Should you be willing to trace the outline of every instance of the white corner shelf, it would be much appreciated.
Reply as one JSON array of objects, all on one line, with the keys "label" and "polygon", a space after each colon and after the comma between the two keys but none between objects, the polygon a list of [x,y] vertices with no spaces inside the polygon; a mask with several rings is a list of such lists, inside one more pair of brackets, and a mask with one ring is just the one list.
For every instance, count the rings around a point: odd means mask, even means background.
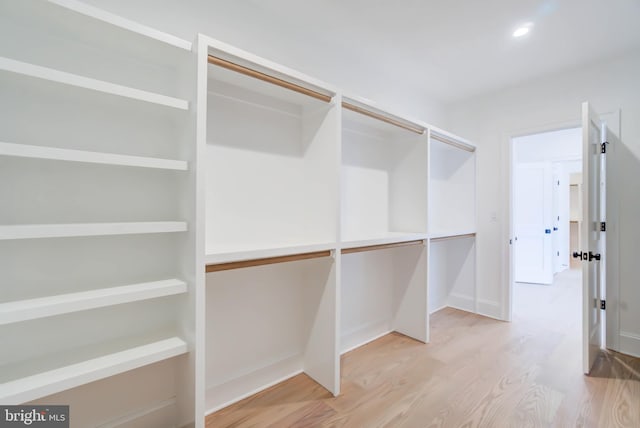
[{"label": "white corner shelf", "polygon": [[165,280],[99,289],[11,302],[0,303],[0,325],[8,324],[80,311],[138,301],[185,293],[188,285],[183,281],[176,279]]},{"label": "white corner shelf", "polygon": [[215,264],[239,261],[252,260],[264,258],[276,257],[307,253],[320,251],[333,250],[337,248],[336,242],[321,243],[300,245],[266,246],[247,246],[242,248],[238,247],[231,247],[216,249],[218,251],[208,251],[205,257],[205,264]]},{"label": "white corner shelf", "polygon": [[58,148],[21,144],[0,142],[0,155],[9,156],[31,158],[55,160],[78,162],[112,165],[173,170],[184,171],[188,170],[188,163],[185,161],[147,157],[136,156],[97,152]]},{"label": "white corner shelf", "polygon": [[75,0],[48,0],[49,3],[62,7],[69,10],[101,21],[114,26],[166,44],[187,51],[191,51],[192,47],[192,43],[182,39],[157,30],[108,12]]},{"label": "white corner shelf", "polygon": [[420,232],[416,233],[389,232],[388,233],[381,235],[369,237],[363,237],[347,239],[343,239],[340,245],[343,249],[369,246],[391,244],[414,241],[421,240],[426,240],[429,234]]},{"label": "white corner shelf", "polygon": [[40,224],[18,225],[6,225],[0,226],[0,240],[29,239],[71,237],[115,235],[160,233],[183,232],[187,230],[187,223],[179,221],[161,221],[159,222],[104,223],[82,223],[60,224]]},{"label": "white corner shelf", "polygon": [[177,356],[188,352],[187,344],[177,336],[166,339],[93,358],[54,369],[13,380],[0,384],[0,402],[6,405],[16,405],[95,381]]},{"label": "white corner shelf", "polygon": [[189,101],[154,93],[94,79],[32,64],[19,61],[4,57],[0,57],[0,70],[13,73],[20,75],[90,90],[136,100],[173,108],[181,110],[189,110]]}]

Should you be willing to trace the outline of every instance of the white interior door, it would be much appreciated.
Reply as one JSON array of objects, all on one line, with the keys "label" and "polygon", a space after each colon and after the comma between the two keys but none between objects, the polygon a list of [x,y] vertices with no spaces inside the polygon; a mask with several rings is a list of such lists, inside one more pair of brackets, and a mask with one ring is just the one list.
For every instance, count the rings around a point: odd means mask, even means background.
[{"label": "white interior door", "polygon": [[551,164],[547,162],[537,163],[517,164],[516,169],[515,180],[514,217],[515,239],[515,282],[551,284],[553,280],[552,236],[552,175]]},{"label": "white interior door", "polygon": [[600,304],[601,298],[601,288],[604,284],[603,272],[604,254],[603,240],[601,240],[600,222],[604,220],[602,216],[603,208],[601,203],[606,174],[601,148],[604,139],[601,120],[588,103],[583,103],[582,108],[583,143],[583,221],[581,227],[581,234],[582,252],[573,256],[580,256],[582,261],[583,277],[583,367],[585,374],[589,373],[602,346],[602,329]]},{"label": "white interior door", "polygon": [[554,163],[552,169],[553,173],[552,186],[553,191],[552,192],[552,223],[553,227],[552,232],[552,248],[553,270],[554,275],[562,270],[561,263],[561,238],[560,234],[561,230],[560,220],[561,198],[561,190],[560,186],[561,182],[561,176],[563,171],[561,163]]}]

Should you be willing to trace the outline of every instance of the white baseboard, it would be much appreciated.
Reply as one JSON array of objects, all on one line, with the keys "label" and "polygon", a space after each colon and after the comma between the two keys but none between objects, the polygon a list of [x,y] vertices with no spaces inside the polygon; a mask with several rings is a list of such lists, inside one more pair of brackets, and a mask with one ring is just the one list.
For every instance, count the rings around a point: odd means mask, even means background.
[{"label": "white baseboard", "polygon": [[447,299],[447,306],[453,308],[468,312],[475,313],[475,300],[473,296],[469,296],[456,293],[450,293]]},{"label": "white baseboard", "polygon": [[619,336],[619,352],[636,357],[640,357],[640,335],[634,333],[628,332],[620,331]]},{"label": "white baseboard", "polygon": [[175,397],[164,401],[151,404],[105,423],[98,425],[98,428],[114,428],[126,426],[129,427],[142,427],[161,424],[171,420],[171,416],[175,413],[176,401]]},{"label": "white baseboard", "polygon": [[356,328],[342,333],[340,340],[340,355],[344,354],[363,345],[379,338],[391,332],[392,330],[390,320],[376,320],[378,321],[360,325]]},{"label": "white baseboard", "polygon": [[499,320],[504,320],[502,316],[502,310],[501,306],[499,302],[483,299],[478,299],[477,312],[480,316],[481,315]]}]

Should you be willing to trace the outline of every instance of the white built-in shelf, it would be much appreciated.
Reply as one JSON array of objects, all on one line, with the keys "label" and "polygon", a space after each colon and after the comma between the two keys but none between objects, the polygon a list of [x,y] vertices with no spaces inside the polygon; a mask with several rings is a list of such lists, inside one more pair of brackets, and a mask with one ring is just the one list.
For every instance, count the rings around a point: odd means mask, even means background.
[{"label": "white built-in shelf", "polygon": [[6,225],[0,226],[0,240],[28,239],[70,237],[115,235],[159,233],[182,232],[187,231],[187,223],[180,221],[160,221],[158,222],[103,223],[82,223],[60,224],[39,224],[17,225]]},{"label": "white built-in shelf", "polygon": [[65,8],[73,12],[81,14],[85,16],[99,20],[103,22],[157,41],[183,50],[190,51],[193,45],[190,42],[124,18],[75,0],[48,0],[49,3]]},{"label": "white built-in shelf", "polygon": [[439,231],[429,234],[429,239],[444,239],[460,237],[464,237],[475,236],[476,232],[475,229],[470,229],[466,230],[462,229],[463,230],[455,230]]},{"label": "white built-in shelf", "polygon": [[358,238],[350,237],[350,239],[343,239],[340,246],[344,249],[349,248],[361,247],[379,245],[391,244],[421,240],[425,240],[429,237],[427,233],[414,233],[388,232],[381,235],[370,237],[360,237]]},{"label": "white built-in shelf", "polygon": [[336,242],[330,242],[328,243],[319,243],[299,245],[287,245],[277,246],[259,245],[218,248],[213,251],[208,251],[205,257],[205,264],[215,264],[231,262],[285,256],[337,249]]},{"label": "white built-in shelf", "polygon": [[0,155],[19,157],[44,159],[55,160],[125,166],[161,169],[184,171],[188,169],[188,163],[185,161],[126,155],[58,148],[30,145],[0,142]]},{"label": "white built-in shelf", "polygon": [[19,61],[4,57],[0,57],[0,70],[17,74],[23,76],[40,79],[52,82],[76,87],[122,97],[141,101],[182,110],[189,110],[189,101],[154,93],[94,79],[45,67]]},{"label": "white built-in shelf", "polygon": [[185,293],[187,289],[186,282],[176,279],[165,280],[99,289],[4,303],[0,303],[0,325],[47,317],[97,308]]},{"label": "white built-in shelf", "polygon": [[173,337],[138,346],[73,363],[57,368],[35,373],[31,375],[0,384],[0,402],[6,405],[15,405],[30,401],[91,382],[184,354],[188,351],[186,342],[177,337]]}]

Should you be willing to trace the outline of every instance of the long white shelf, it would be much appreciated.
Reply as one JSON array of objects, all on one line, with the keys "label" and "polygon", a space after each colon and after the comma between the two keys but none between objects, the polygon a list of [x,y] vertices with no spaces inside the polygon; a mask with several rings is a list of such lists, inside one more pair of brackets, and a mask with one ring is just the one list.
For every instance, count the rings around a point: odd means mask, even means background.
[{"label": "long white shelf", "polygon": [[148,344],[130,348],[125,350],[89,359],[0,384],[0,402],[6,405],[16,405],[95,381],[183,354],[187,352],[187,345],[181,338],[173,337]]},{"label": "long white shelf", "polygon": [[58,83],[123,97],[182,110],[189,110],[189,105],[188,101],[176,98],[154,93],[94,79],[36,65],[19,61],[4,57],[0,57],[0,70],[34,78],[36,78]]},{"label": "long white shelf", "polygon": [[422,240],[426,240],[429,234],[422,232],[411,233],[397,232],[387,232],[387,233],[369,237],[347,237],[342,240],[340,247],[344,249],[351,248],[378,245],[390,244]]},{"label": "long white shelf", "polygon": [[205,259],[205,264],[215,264],[231,262],[291,255],[330,250],[336,249],[336,242],[328,242],[326,243],[319,243],[296,245],[269,246],[265,245],[257,245],[252,247],[242,248],[215,248],[216,251],[208,250]]},{"label": "long white shelf", "polygon": [[161,297],[183,293],[187,292],[187,286],[185,282],[177,279],[170,279],[158,281],[120,286],[52,296],[4,303],[0,303],[0,325],[13,323],[80,311]]},{"label": "long white shelf", "polygon": [[78,13],[102,21],[106,23],[143,36],[187,51],[191,51],[192,45],[190,42],[143,25],[78,1],[74,0],[48,0],[48,2]]},{"label": "long white shelf", "polygon": [[159,222],[104,223],[82,223],[60,224],[40,224],[18,225],[8,225],[0,226],[0,240],[28,239],[69,237],[92,236],[134,234],[160,233],[181,232],[187,231],[187,223],[179,221],[161,221]]},{"label": "long white shelf", "polygon": [[20,144],[0,142],[0,155],[19,157],[92,163],[112,165],[175,170],[183,171],[188,169],[188,163],[185,161],[126,155],[57,148]]}]

